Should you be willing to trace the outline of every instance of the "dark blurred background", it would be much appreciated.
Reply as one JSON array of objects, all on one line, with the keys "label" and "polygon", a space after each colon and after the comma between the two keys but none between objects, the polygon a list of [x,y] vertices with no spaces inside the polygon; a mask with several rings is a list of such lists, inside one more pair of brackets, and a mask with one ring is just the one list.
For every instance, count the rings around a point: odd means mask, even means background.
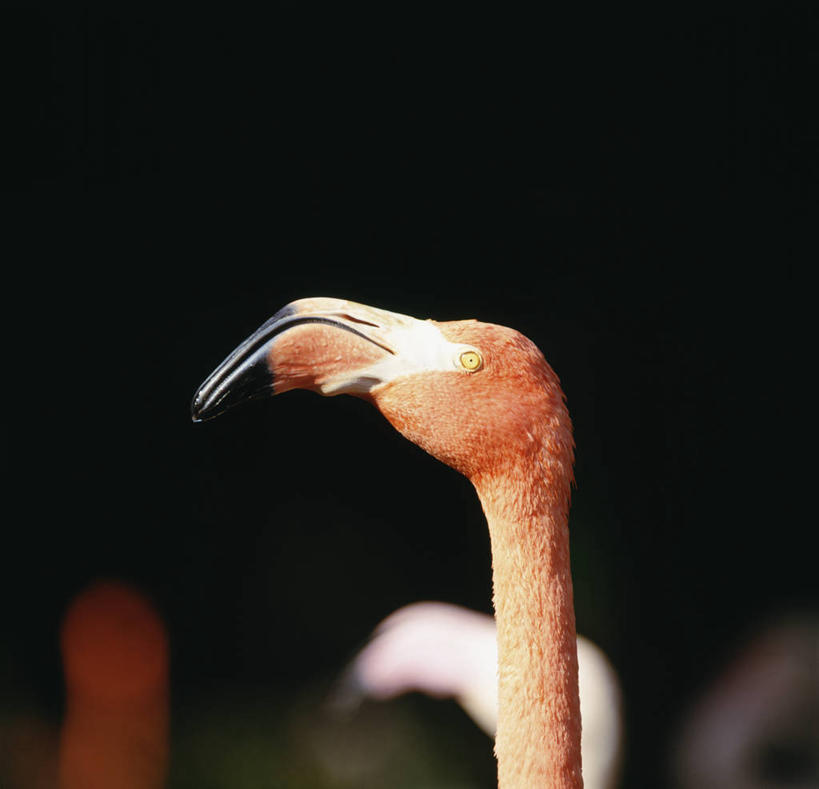
[{"label": "dark blurred background", "polygon": [[[311,294],[348,298],[420,317],[480,319],[514,326],[536,341],[562,379],[575,425],[577,460],[571,527],[578,629],[605,649],[623,680],[627,736],[623,785],[663,786],[669,743],[687,706],[741,640],[778,613],[817,605],[815,514],[796,505],[813,484],[802,405],[809,400],[814,292],[806,277],[817,202],[816,13],[795,5],[724,13],[687,8],[564,12],[531,17],[514,10],[352,9],[284,3],[257,10],[4,13],[6,68],[4,183],[6,345],[7,513],[4,519],[0,711],[7,735],[21,714],[57,726],[64,708],[57,630],[70,599],[97,577],[120,578],[145,591],[165,619],[171,646],[171,786],[347,786],[322,780],[286,719],[311,730],[327,686],[381,618],[402,604],[431,598],[490,612],[490,545],[479,503],[467,481],[410,445],[364,402],[299,392],[246,406],[208,424],[191,424],[188,405],[197,386],[238,342],[286,302]],[[462,765],[458,786],[492,786],[491,744],[454,705],[411,697],[403,701],[422,754]]]}]

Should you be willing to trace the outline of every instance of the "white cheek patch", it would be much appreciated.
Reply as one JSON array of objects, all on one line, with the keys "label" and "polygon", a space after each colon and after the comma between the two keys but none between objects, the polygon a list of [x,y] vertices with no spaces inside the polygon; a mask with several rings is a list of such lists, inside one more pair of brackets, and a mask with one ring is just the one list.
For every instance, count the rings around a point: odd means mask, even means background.
[{"label": "white cheek patch", "polygon": [[436,325],[428,321],[417,321],[413,326],[395,335],[397,355],[405,360],[407,367],[412,367],[412,372],[433,371],[440,371],[458,369],[457,359],[464,350],[465,346],[448,341]]},{"label": "white cheek patch", "polygon": [[414,319],[402,315],[402,325],[367,331],[385,343],[394,353],[386,353],[383,359],[362,370],[356,371],[355,377],[338,378],[324,382],[321,387],[321,392],[326,395],[345,393],[365,393],[380,385],[402,376],[435,371],[460,372],[467,374],[459,364],[459,357],[464,351],[473,350],[470,346],[449,342],[433,322]]}]

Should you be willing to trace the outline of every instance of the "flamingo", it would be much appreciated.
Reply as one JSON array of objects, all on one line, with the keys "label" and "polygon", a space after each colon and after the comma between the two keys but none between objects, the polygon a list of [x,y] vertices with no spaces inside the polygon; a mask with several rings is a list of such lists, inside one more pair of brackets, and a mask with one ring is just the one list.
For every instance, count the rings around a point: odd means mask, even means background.
[{"label": "flamingo", "polygon": [[819,787],[819,612],[785,612],[755,633],[726,664],[684,715],[673,743],[672,763],[673,785],[678,789],[805,789]]},{"label": "flamingo", "polygon": [[124,582],[101,580],[83,590],[72,602],[63,620],[60,639],[66,686],[66,714],[60,737],[58,762],[59,786],[63,789],[160,789],[165,783],[169,758],[168,637],[164,623],[144,594]]},{"label": "flamingo", "polygon": [[301,388],[325,395],[353,394],[371,402],[400,433],[441,461],[465,475],[476,489],[489,527],[498,654],[498,711],[495,750],[500,789],[544,787],[575,789],[582,787],[581,730],[575,621],[569,550],[568,518],[574,454],[571,422],[557,376],[533,342],[511,328],[472,320],[441,322],[423,320],[345,300],[307,297],[288,304],[239,345],[208,377],[192,399],[192,419],[202,422],[249,398]]},{"label": "flamingo", "polygon": [[[460,606],[439,602],[415,602],[394,611],[376,627],[370,640],[358,653],[342,676],[334,697],[335,705],[345,710],[355,706],[365,697],[386,700],[411,691],[420,691],[438,698],[453,697],[486,734],[494,737],[497,720],[497,651],[495,623],[492,617]],[[581,717],[583,723],[581,741],[585,789],[610,789],[618,784],[622,740],[621,692],[617,674],[603,651],[589,639],[578,634],[577,641]]]}]

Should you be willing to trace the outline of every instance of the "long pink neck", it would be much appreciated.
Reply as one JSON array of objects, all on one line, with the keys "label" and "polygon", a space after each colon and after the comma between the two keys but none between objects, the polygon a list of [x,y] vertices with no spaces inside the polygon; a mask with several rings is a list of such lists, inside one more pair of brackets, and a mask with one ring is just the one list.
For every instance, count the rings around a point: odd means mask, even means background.
[{"label": "long pink neck", "polygon": [[525,470],[514,473],[474,480],[489,524],[493,562],[494,602],[497,622],[499,679],[497,736],[495,748],[498,761],[498,784],[501,789],[532,789],[539,787],[578,789],[582,786],[577,654],[567,519],[569,478],[559,472],[558,489],[543,494],[540,479],[530,487]]}]

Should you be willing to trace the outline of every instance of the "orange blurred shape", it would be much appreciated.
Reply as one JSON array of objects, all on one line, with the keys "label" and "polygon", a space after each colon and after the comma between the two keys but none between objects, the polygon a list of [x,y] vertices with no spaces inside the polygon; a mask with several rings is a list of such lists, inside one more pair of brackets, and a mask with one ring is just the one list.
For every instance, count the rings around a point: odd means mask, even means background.
[{"label": "orange blurred shape", "polygon": [[66,689],[66,714],[60,739],[59,770],[59,789],[158,789],[163,786],[168,764],[168,641],[163,623],[147,599],[138,591],[120,582],[105,581],[93,584],[74,599],[62,622],[61,643]]}]

